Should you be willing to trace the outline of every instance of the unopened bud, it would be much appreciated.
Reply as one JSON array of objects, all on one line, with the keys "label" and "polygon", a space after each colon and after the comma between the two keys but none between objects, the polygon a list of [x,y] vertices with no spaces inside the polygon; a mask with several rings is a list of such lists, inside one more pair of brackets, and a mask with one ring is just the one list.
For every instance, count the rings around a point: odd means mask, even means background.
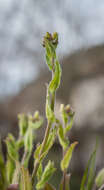
[{"label": "unopened bud", "polygon": [[37,110],[34,114],[34,118],[37,119],[39,119],[39,112]]},{"label": "unopened bud", "polygon": [[55,32],[53,34],[53,39],[58,39],[58,34],[59,33]]},{"label": "unopened bud", "polygon": [[71,105],[67,105],[65,108],[66,113],[70,116],[73,116],[75,113],[71,107],[69,106]]}]

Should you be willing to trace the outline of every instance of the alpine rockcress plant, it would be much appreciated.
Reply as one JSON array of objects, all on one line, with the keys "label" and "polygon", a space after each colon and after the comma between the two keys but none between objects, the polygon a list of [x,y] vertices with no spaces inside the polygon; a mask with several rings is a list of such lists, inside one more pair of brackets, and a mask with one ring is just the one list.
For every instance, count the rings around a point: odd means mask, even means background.
[{"label": "alpine rockcress plant", "polygon": [[[35,151],[33,154],[34,162],[34,166],[32,172],[33,173],[29,173],[29,161],[32,154],[35,135],[36,130],[42,126],[43,122],[43,118],[38,114],[40,113],[36,111],[34,115],[29,115],[21,114],[18,116],[19,122],[19,136],[16,140],[13,135],[9,134],[5,141],[7,146],[6,165],[4,160],[2,151],[2,147],[0,145],[0,190],[42,190],[40,189],[49,190],[55,190],[55,188],[50,184],[48,182],[51,176],[52,176],[56,169],[54,166],[54,161],[49,160],[47,164],[43,169],[43,161],[52,147],[55,141],[56,137],[58,137],[61,146],[63,151],[63,157],[60,164],[61,169],[63,173],[63,176],[59,186],[59,190],[69,190],[69,184],[70,175],[67,171],[71,160],[73,151],[78,142],[73,142],[71,145],[68,138],[68,133],[72,127],[74,117],[74,113],[69,105],[66,106],[62,104],[60,105],[61,121],[56,116],[54,110],[55,104],[55,100],[56,92],[60,84],[61,74],[61,70],[60,65],[58,59],[56,55],[56,50],[58,43],[58,34],[56,33],[51,34],[47,32],[44,38],[43,42],[43,46],[46,52],[46,63],[48,67],[52,74],[52,79],[47,86],[46,101],[46,111],[47,125],[42,143],[38,143]],[[95,149],[91,156],[82,179],[80,190],[92,190],[93,186],[95,187],[94,181],[96,181],[96,186],[102,188],[104,181],[104,169],[100,172],[95,180],[95,168],[96,146]],[[24,151],[23,157],[20,159],[19,151],[22,147]]]}]

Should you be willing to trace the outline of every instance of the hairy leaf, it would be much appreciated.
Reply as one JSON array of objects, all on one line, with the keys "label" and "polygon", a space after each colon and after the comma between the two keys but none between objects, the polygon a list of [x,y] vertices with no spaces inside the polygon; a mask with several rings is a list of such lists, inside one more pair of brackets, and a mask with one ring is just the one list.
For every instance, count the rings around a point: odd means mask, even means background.
[{"label": "hairy leaf", "polygon": [[15,161],[8,155],[6,166],[6,172],[8,183],[11,184],[12,182],[13,177],[15,169]]},{"label": "hairy leaf", "polygon": [[40,180],[42,176],[43,171],[42,164],[41,162],[39,165],[39,167],[37,172],[37,176],[38,180]]},{"label": "hairy leaf", "polygon": [[20,136],[24,136],[28,127],[28,116],[24,114],[19,114],[18,116],[19,122]]},{"label": "hairy leaf", "polygon": [[29,127],[27,131],[24,139],[24,143],[25,149],[27,152],[31,152],[33,147],[33,132],[31,128]]},{"label": "hairy leaf", "polygon": [[40,189],[44,188],[44,187],[46,183],[47,181],[48,183],[48,181],[56,169],[55,170],[53,162],[49,161],[45,168],[41,178],[39,182],[37,183],[36,188],[36,189]]},{"label": "hairy leaf", "polygon": [[46,62],[49,68],[49,70],[52,70],[52,66],[51,59],[49,58],[51,58],[48,54],[48,50],[47,48],[46,58]]},{"label": "hairy leaf", "polygon": [[55,92],[57,88],[58,88],[60,84],[61,72],[60,64],[59,64],[58,60],[56,60],[55,65],[55,70],[53,78],[49,85],[49,90],[51,93]]},{"label": "hairy leaf", "polygon": [[95,182],[97,186],[97,187],[101,187],[104,183],[104,168],[102,169],[101,169],[97,175],[96,180],[95,178]]},{"label": "hairy leaf", "polygon": [[46,152],[50,151],[49,150],[52,146],[55,140],[57,133],[57,128],[53,127],[55,128],[51,130],[53,131],[51,131],[47,140],[47,142],[45,146],[43,151]]},{"label": "hairy leaf", "polygon": [[70,121],[69,122],[66,126],[64,130],[64,135],[68,133],[66,132],[69,132],[72,127],[73,123],[73,118],[75,117],[72,117],[74,116],[70,117]]},{"label": "hairy leaf", "polygon": [[39,158],[39,156],[41,148],[41,144],[38,144],[36,149],[34,153],[34,158],[37,159]]},{"label": "hairy leaf", "polygon": [[51,106],[48,100],[46,100],[46,115],[48,120],[54,122],[55,120],[55,116],[53,110],[52,111]]},{"label": "hairy leaf", "polygon": [[14,160],[18,160],[19,156],[18,153],[18,149],[15,138],[11,135],[13,134],[9,134],[6,140],[7,148],[8,153],[10,157]]},{"label": "hairy leaf", "polygon": [[71,144],[66,152],[66,153],[62,161],[61,162],[61,167],[62,171],[66,170],[68,167],[70,163],[71,157],[72,159],[72,154],[75,147],[78,143],[79,142],[75,142]]},{"label": "hairy leaf", "polygon": [[43,151],[42,155],[40,157],[40,161],[42,161],[48,153],[52,146],[55,140],[56,136],[57,132],[56,134],[57,130],[55,127],[50,133],[48,139],[47,138],[47,143],[46,143],[44,148]]},{"label": "hairy leaf", "polygon": [[64,133],[64,129],[61,124],[60,126],[59,124],[58,135],[59,141],[64,150],[66,150],[67,146],[68,148],[69,142],[67,138],[66,139]]},{"label": "hairy leaf", "polygon": [[15,171],[13,175],[12,184],[18,184],[19,182],[19,177],[20,179],[21,170],[20,172],[21,167],[20,163],[16,161],[15,163],[16,165]]}]

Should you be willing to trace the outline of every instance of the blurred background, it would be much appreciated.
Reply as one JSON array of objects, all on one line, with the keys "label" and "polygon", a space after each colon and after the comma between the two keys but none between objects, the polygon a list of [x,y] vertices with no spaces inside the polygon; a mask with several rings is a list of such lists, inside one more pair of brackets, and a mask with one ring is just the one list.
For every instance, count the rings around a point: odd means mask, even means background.
[{"label": "blurred background", "polygon": [[[71,170],[74,173],[81,173],[91,153],[96,140],[97,135],[99,138],[99,147],[97,159],[97,169],[101,168],[104,164],[104,116],[104,0],[90,0],[77,1],[73,0],[55,0],[51,1],[47,0],[20,0],[22,1],[14,0],[1,0],[0,5],[0,134],[3,139],[6,136],[8,132],[13,132],[16,136],[18,123],[17,118],[17,114],[21,112],[28,113],[34,113],[35,110],[39,110],[42,115],[46,115],[44,113],[45,98],[46,88],[45,83],[48,82],[51,76],[45,63],[45,53],[42,45],[42,39],[47,31],[52,32],[56,31],[59,35],[59,45],[57,51],[62,68],[62,82],[57,94],[56,113],[59,108],[60,103],[70,104],[76,112],[74,126],[70,135],[71,140],[78,140],[79,144],[72,161]],[[75,184],[79,180],[77,175]],[[42,134],[37,137],[41,139]],[[56,151],[56,158],[57,154],[58,149]]]}]

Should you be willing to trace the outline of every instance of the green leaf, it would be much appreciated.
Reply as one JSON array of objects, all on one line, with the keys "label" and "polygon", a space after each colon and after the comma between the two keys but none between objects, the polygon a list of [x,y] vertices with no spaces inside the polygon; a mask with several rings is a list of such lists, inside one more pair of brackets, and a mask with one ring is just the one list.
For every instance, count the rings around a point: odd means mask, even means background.
[{"label": "green leaf", "polygon": [[42,164],[41,162],[39,165],[39,167],[37,173],[38,182],[40,179],[41,179],[43,171]]},{"label": "green leaf", "polygon": [[55,128],[53,129],[52,130],[49,134],[49,136],[47,140],[47,144],[46,142],[45,146],[43,150],[43,152],[40,157],[41,158],[37,157],[39,158],[39,162],[43,160],[48,153],[54,143],[57,133],[57,128],[53,127]]},{"label": "green leaf", "polygon": [[47,181],[48,183],[48,181],[55,171],[56,169],[54,167],[54,163],[50,161],[49,161],[45,168],[41,178],[39,182],[37,183],[36,188],[36,189],[40,189],[44,188],[44,187],[46,183]]},{"label": "green leaf", "polygon": [[58,88],[60,84],[61,72],[61,68],[59,63],[58,60],[56,60],[55,65],[55,70],[53,78],[49,85],[49,90],[51,93],[55,92],[57,88]]},{"label": "green leaf", "polygon": [[64,150],[66,150],[66,148],[67,148],[69,144],[69,140],[66,138],[65,137],[64,133],[64,129],[61,124],[60,126],[59,124],[58,135],[59,141]]},{"label": "green leaf", "polygon": [[27,152],[25,153],[26,155],[24,160],[23,163],[24,168],[27,168],[28,166],[29,160],[31,156],[31,152]]},{"label": "green leaf", "polygon": [[76,142],[72,143],[66,152],[62,161],[61,162],[61,167],[62,171],[66,170],[68,167],[70,163],[71,157],[72,159],[72,154],[75,147],[78,143],[79,142]]},{"label": "green leaf", "polygon": [[32,186],[32,182],[28,171],[29,170],[25,169],[22,165],[21,169],[21,173],[20,186],[20,190],[33,190]]},{"label": "green leaf", "polygon": [[55,115],[52,109],[51,108],[50,100],[51,98],[49,94],[49,90],[47,88],[47,92],[46,103],[46,116],[49,121],[55,122],[55,118],[56,120]]},{"label": "green leaf", "polygon": [[49,70],[52,70],[52,63],[49,55],[48,54],[47,52],[46,55],[46,62],[49,68]]},{"label": "green leaf", "polygon": [[33,132],[31,128],[29,127],[24,138],[24,141],[25,151],[31,153],[33,146]]},{"label": "green leaf", "polygon": [[89,170],[88,180],[87,185],[87,190],[92,190],[93,184],[94,184],[95,172],[95,166],[96,154],[96,150],[92,158]]},{"label": "green leaf", "polygon": [[7,138],[6,137],[7,150],[10,157],[14,160],[18,160],[19,157],[18,150],[15,138],[11,135],[13,134],[9,134]]},{"label": "green leaf", "polygon": [[102,169],[101,169],[97,175],[96,180],[95,178],[95,182],[98,188],[99,187],[100,188],[104,183],[104,168]]},{"label": "green leaf", "polygon": [[41,144],[38,144],[34,153],[34,158],[37,159],[39,158],[39,156],[41,148]]},{"label": "green leaf", "polygon": [[46,144],[44,148],[43,152],[48,152],[54,143],[57,133],[57,128],[55,126],[54,129],[52,129],[50,133]]},{"label": "green leaf", "polygon": [[8,155],[7,161],[6,164],[6,172],[8,183],[11,184],[12,182],[13,177],[15,169],[15,161]]},{"label": "green leaf", "polygon": [[[95,172],[95,163],[96,155],[97,145],[96,147],[92,154],[91,155],[91,156],[89,160],[86,168],[82,179],[81,184],[80,190],[91,190],[94,182]],[[86,189],[85,186],[85,184],[86,185]],[[87,183],[87,186],[86,184]]]},{"label": "green leaf", "polygon": [[34,158],[37,159],[39,158],[39,156],[41,148],[41,144],[38,144],[36,149],[34,153]]},{"label": "green leaf", "polygon": [[33,144],[34,136],[33,138],[34,133],[33,135],[33,131],[30,126],[27,131],[25,136],[24,137],[24,156],[22,161],[25,168],[29,167],[28,166],[28,163],[32,152]]},{"label": "green leaf", "polygon": [[19,122],[20,136],[24,136],[28,127],[28,116],[24,114],[19,114],[18,116]]},{"label": "green leaf", "polygon": [[16,145],[17,149],[18,150],[24,146],[24,140],[22,136],[16,141]]},{"label": "green leaf", "polygon": [[70,116],[70,121],[66,126],[64,129],[64,135],[68,133],[66,132],[69,132],[72,127],[74,118],[74,116],[72,116],[71,118]]},{"label": "green leaf", "polygon": [[15,161],[16,166],[15,170],[13,174],[12,184],[19,184],[20,175],[21,173],[21,167],[20,163],[16,161],[16,163]]}]

